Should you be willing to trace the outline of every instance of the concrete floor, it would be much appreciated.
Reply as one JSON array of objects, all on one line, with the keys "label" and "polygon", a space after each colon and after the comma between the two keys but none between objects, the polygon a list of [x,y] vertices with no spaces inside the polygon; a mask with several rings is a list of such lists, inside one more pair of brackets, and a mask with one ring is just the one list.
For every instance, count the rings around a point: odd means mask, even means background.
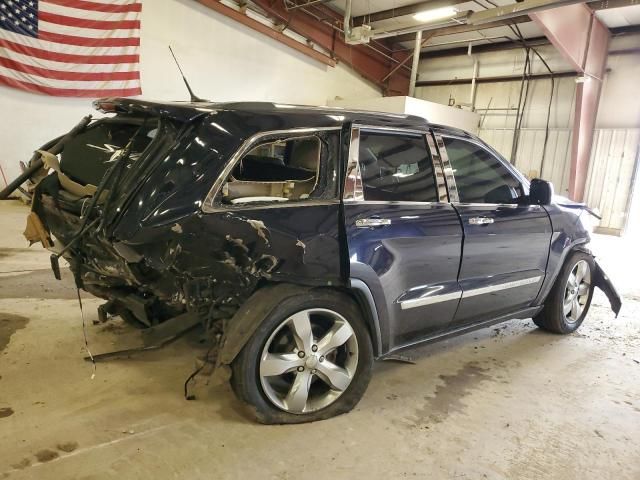
[{"label": "concrete floor", "polygon": [[[133,478],[217,479],[396,478],[640,479],[640,288],[633,276],[640,265],[629,241],[597,235],[593,243],[605,266],[626,297],[621,316],[615,320],[603,295],[598,292],[587,320],[578,333],[564,337],[541,332],[530,321],[514,321],[410,352],[417,364],[377,363],[370,387],[358,407],[349,414],[323,422],[297,426],[259,426],[246,418],[227,385],[199,388],[197,401],[184,401],[181,388],[202,348],[193,337],[185,337],[162,350],[98,364],[94,380],[90,363],[85,362],[81,318],[70,277],[56,283],[48,268],[48,253],[38,246],[27,249],[21,234],[27,209],[16,202],[0,202],[0,359],[0,478],[76,479]],[[128,330],[123,324],[92,325],[98,300],[84,294],[89,344],[94,353],[121,346]]]}]

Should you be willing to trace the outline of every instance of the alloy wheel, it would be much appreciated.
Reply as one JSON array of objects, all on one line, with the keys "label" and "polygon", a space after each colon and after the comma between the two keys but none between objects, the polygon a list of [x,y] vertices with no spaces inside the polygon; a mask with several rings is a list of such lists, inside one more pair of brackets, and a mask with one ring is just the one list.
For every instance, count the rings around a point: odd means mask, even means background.
[{"label": "alloy wheel", "polygon": [[358,343],[354,330],[346,319],[337,312],[327,309],[314,308],[300,311],[285,319],[266,341],[260,358],[259,369],[260,382],[265,395],[275,406],[289,413],[300,414],[310,413],[329,406],[346,390],[353,380],[358,364]]},{"label": "alloy wheel", "polygon": [[569,276],[565,289],[563,304],[563,313],[568,323],[574,323],[579,320],[585,308],[589,296],[591,285],[591,274],[589,264],[584,260],[579,260],[573,268]]}]

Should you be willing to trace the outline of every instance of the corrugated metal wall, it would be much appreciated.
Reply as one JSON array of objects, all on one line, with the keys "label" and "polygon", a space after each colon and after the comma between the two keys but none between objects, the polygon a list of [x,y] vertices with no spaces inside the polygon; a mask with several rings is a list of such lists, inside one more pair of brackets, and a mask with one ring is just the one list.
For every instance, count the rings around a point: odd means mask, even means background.
[{"label": "corrugated metal wall", "polygon": [[[599,226],[602,232],[618,233],[624,228],[628,214],[629,198],[639,153],[640,137],[640,129],[596,129],[590,163],[584,200],[591,207],[598,210],[602,216]],[[542,148],[545,131],[539,128],[527,128],[521,130],[515,166],[530,178],[540,177],[551,181],[554,185],[556,192],[562,195],[568,195],[568,186],[571,151],[571,129],[550,129],[544,166],[541,173]],[[499,151],[506,158],[510,157],[513,138],[513,129],[499,128],[480,129],[479,136]]]},{"label": "corrugated metal wall", "polygon": [[[563,195],[568,195],[568,185],[571,150],[571,129],[550,129],[547,144],[543,171],[541,171],[542,155],[542,147],[544,143],[545,129],[541,128],[525,128],[520,131],[519,144],[515,162],[515,166],[529,178],[543,178],[552,182],[557,193]],[[507,160],[511,155],[513,136],[513,129],[497,128],[499,129],[481,129],[479,135],[482,139],[501,153]]]},{"label": "corrugated metal wall", "polygon": [[628,214],[632,185],[637,167],[640,141],[640,129],[597,129],[595,133],[585,194],[585,202],[593,208],[597,208],[601,214],[602,218],[599,225],[603,232],[617,233],[624,228]]}]

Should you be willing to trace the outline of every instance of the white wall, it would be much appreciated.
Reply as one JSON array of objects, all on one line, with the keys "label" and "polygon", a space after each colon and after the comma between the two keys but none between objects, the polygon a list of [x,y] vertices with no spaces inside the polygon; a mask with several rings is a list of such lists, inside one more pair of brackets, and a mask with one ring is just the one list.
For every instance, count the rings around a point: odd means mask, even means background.
[{"label": "white wall", "polygon": [[[368,98],[380,96],[379,91],[347,67],[340,65],[334,68],[326,66],[282,44],[216,13],[192,0],[147,0],[143,5],[141,36],[141,71],[143,98],[161,100],[188,100],[188,95],[166,46],[172,46],[194,90],[199,96],[216,101],[258,100],[317,105],[322,105],[337,96],[348,98]],[[33,150],[50,139],[69,130],[83,116],[92,112],[91,99],[74,99],[43,96],[0,86],[0,144],[2,148],[0,163],[9,181],[20,173],[18,162],[28,160]]]},{"label": "white wall", "polygon": [[[613,54],[609,55],[607,66],[611,71],[605,75],[596,128],[634,128],[640,126],[640,95],[634,94],[640,74],[640,59],[638,54]],[[447,80],[457,78],[472,78],[473,58],[463,55],[421,61],[420,66],[419,80]],[[525,55],[522,49],[482,53],[475,56],[479,61],[479,77],[521,75],[524,65]],[[478,84],[476,107],[480,113],[491,104],[491,108],[517,107],[521,81]],[[554,97],[550,124],[551,128],[571,128],[575,96],[575,81],[571,78],[556,78],[555,83]],[[540,128],[545,126],[551,81],[547,79],[530,81],[528,104],[523,121],[523,128]],[[469,102],[470,85],[449,85],[433,87],[418,87],[415,97],[446,104],[451,96],[458,103]],[[552,45],[536,48],[555,72],[572,70]],[[514,115],[493,112],[487,115],[483,124],[484,128],[514,127]],[[614,37],[610,45],[611,52],[640,45],[640,34]],[[546,68],[533,53],[532,73],[547,73]]]}]

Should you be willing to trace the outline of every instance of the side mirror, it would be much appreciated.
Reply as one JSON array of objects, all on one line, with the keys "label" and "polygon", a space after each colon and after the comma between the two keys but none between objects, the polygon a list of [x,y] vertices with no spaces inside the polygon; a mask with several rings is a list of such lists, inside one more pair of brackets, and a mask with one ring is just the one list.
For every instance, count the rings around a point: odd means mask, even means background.
[{"label": "side mirror", "polygon": [[554,191],[552,183],[541,179],[533,179],[530,184],[530,191],[529,196],[530,200],[530,204],[541,205],[550,205],[554,194]]}]

